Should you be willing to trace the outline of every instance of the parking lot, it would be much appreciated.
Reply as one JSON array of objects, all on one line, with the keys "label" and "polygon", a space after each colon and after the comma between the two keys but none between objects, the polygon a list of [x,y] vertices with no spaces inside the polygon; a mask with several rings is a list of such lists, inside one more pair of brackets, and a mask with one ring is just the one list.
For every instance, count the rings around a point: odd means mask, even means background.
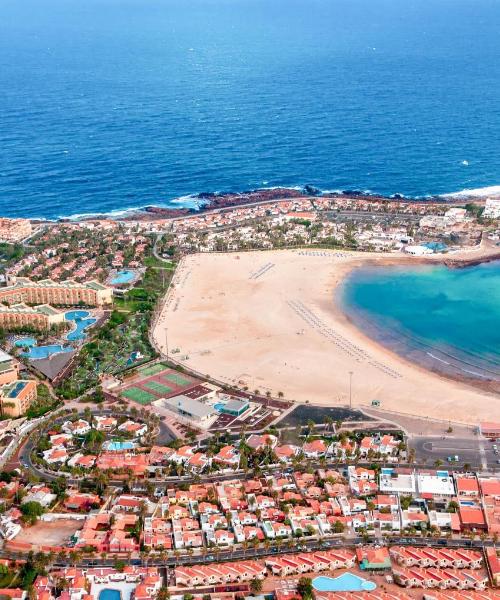
[{"label": "parking lot", "polygon": [[[473,468],[485,471],[500,471],[500,453],[496,453],[494,448],[495,444],[481,437],[471,438],[460,438],[448,436],[434,437],[427,437],[424,436],[412,438],[410,445],[415,448],[417,461],[426,460],[425,465],[432,466],[437,459],[441,461],[445,464],[453,466],[462,466],[467,463]],[[458,461],[449,461],[448,457],[458,457]],[[500,442],[497,447],[500,449]]]}]

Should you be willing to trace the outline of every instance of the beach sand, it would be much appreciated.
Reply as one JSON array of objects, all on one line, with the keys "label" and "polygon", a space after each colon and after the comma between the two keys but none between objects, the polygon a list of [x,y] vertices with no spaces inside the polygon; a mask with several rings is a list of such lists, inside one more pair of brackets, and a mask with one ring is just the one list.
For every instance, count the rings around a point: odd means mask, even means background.
[{"label": "beach sand", "polygon": [[482,420],[500,420],[500,397],[461,382],[450,380],[408,362],[366,336],[349,322],[334,300],[335,290],[352,268],[371,262],[385,264],[389,262],[419,262],[400,255],[310,250],[296,251],[280,251],[193,255],[184,258],[175,275],[174,281],[153,331],[153,337],[158,348],[165,353],[167,328],[170,356],[190,368],[225,382],[276,395],[281,391],[286,399],[332,406],[349,404],[349,379],[352,371],[352,405],[361,407],[370,405],[373,400],[380,400],[382,409],[456,422],[475,424]]}]

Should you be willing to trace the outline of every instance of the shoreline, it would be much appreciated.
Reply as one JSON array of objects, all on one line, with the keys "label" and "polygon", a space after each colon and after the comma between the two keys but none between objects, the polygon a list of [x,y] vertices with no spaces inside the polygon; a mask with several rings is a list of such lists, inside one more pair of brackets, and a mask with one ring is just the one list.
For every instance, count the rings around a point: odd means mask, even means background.
[{"label": "shoreline", "polygon": [[122,221],[153,221],[167,219],[185,218],[191,215],[198,215],[209,212],[277,201],[304,198],[340,198],[378,202],[397,202],[428,205],[433,204],[450,206],[473,202],[481,204],[489,197],[500,197],[500,186],[490,186],[453,193],[422,196],[407,196],[397,193],[386,195],[365,190],[350,189],[342,190],[321,190],[310,185],[303,186],[279,186],[267,188],[258,188],[237,192],[201,192],[173,198],[164,204],[114,209],[104,213],[94,212],[67,215],[50,218],[39,217],[30,220],[37,223],[51,223],[80,222],[101,220]]},{"label": "shoreline", "polygon": [[[405,256],[310,250],[276,251],[223,254],[192,255],[185,258],[152,334],[159,349],[164,349],[164,331],[168,327],[169,347],[179,349],[179,358],[187,367],[234,385],[276,394],[281,390],[287,399],[325,406],[349,405],[349,372],[353,371],[353,407],[369,407],[374,399],[381,400],[383,409],[401,411],[403,406],[407,414],[423,414],[435,418],[471,424],[500,417],[500,406],[497,394],[466,382],[449,378],[408,361],[365,334],[350,322],[333,300],[332,295],[353,268],[368,264],[437,264],[432,260],[416,260]],[[269,262],[274,265],[255,280],[251,276]]]},{"label": "shoreline", "polygon": [[[447,355],[442,348],[428,344],[428,349],[435,353],[433,362],[425,359],[424,350],[418,348],[418,344],[425,346],[426,342],[418,342],[413,346],[403,341],[398,343],[396,339],[396,335],[405,336],[402,332],[385,329],[379,324],[368,320],[355,307],[350,311],[346,306],[342,297],[344,285],[355,270],[367,268],[379,268],[395,266],[402,267],[409,264],[422,267],[440,265],[450,268],[465,268],[498,260],[490,257],[483,260],[477,260],[472,263],[462,264],[458,267],[451,267],[444,261],[439,263],[435,261],[430,264],[424,260],[417,264],[413,261],[380,261],[376,264],[365,263],[353,266],[346,270],[334,291],[333,303],[337,318],[344,318],[347,326],[370,341],[376,344],[399,359],[403,360],[413,367],[418,368],[425,372],[433,373],[437,376],[475,388],[479,389],[487,393],[500,394],[500,380],[479,377],[472,377],[459,373],[460,367],[450,364],[451,369],[447,371],[443,368],[439,368],[437,363],[441,361],[439,355]],[[479,371],[486,371],[485,367],[469,363],[471,367],[475,368]],[[467,364],[465,360],[457,356],[450,356],[455,361]],[[410,354],[415,357],[411,360],[407,358]],[[365,328],[371,330],[371,334],[366,332]],[[461,349],[455,349],[460,353]]]}]

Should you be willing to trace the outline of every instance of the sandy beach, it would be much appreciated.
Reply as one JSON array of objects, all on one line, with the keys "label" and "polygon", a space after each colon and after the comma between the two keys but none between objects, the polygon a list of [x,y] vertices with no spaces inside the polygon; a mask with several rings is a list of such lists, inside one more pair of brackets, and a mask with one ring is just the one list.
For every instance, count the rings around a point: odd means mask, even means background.
[{"label": "sandy beach", "polygon": [[223,381],[276,395],[281,391],[287,399],[333,406],[349,404],[349,379],[352,371],[352,406],[369,406],[373,400],[380,400],[382,409],[433,418],[475,424],[482,420],[500,420],[500,401],[498,396],[440,376],[408,362],[366,336],[349,322],[334,301],[335,290],[351,269],[367,262],[418,261],[399,255],[314,250],[281,251],[191,255],[182,260],[153,332],[155,343],[162,352],[166,351],[166,329],[170,356],[190,368]]}]

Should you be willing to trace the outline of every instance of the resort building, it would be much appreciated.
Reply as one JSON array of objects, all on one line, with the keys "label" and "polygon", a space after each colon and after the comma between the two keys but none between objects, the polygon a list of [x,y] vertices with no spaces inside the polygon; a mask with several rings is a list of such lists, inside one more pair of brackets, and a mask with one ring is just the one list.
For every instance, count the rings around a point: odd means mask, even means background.
[{"label": "resort building", "polygon": [[72,280],[57,282],[48,279],[35,282],[27,278],[11,278],[11,284],[4,288],[0,288],[0,302],[6,302],[10,304],[26,303],[33,304],[69,305],[105,306],[112,303],[112,289],[107,287],[96,281],[90,281],[83,283],[78,283]]},{"label": "resort building", "polygon": [[0,351],[0,385],[11,383],[18,379],[19,371],[19,364],[14,360],[12,356],[1,350]]},{"label": "resort building", "polygon": [[0,404],[1,414],[11,417],[18,417],[24,414],[32,403],[36,400],[37,394],[37,385],[35,381],[31,380],[19,380],[4,385],[0,387]]},{"label": "resort building", "polygon": [[50,329],[51,326],[64,322],[64,313],[47,304],[35,306],[29,306],[23,303],[19,303],[11,306],[0,305],[0,327],[8,330],[23,327],[30,326],[38,330]]},{"label": "resort building", "polygon": [[0,218],[0,240],[8,242],[17,242],[22,240],[32,234],[32,227],[30,221],[26,219],[18,219]]},{"label": "resort building", "polygon": [[162,400],[162,406],[171,410],[200,424],[208,423],[213,417],[217,415],[217,411],[211,407],[197,400],[182,394],[171,398]]}]

